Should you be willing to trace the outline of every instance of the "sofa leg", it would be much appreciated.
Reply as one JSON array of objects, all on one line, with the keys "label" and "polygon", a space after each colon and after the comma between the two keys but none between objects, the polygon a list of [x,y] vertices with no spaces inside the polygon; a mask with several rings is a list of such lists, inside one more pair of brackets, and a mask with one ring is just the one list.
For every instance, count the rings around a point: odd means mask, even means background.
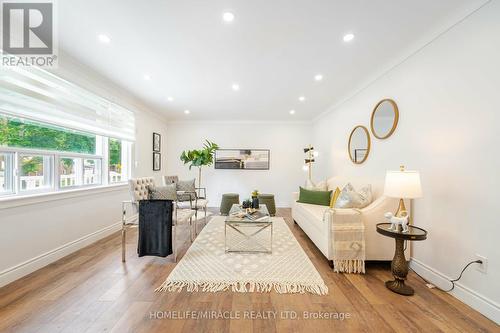
[{"label": "sofa leg", "polygon": [[328,262],[331,269],[332,268],[333,270],[334,267],[333,260],[329,260]]}]

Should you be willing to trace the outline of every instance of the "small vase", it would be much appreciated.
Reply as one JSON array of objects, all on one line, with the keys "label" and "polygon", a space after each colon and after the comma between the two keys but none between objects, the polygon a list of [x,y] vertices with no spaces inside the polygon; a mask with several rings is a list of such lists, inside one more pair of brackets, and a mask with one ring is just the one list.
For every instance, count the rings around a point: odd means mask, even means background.
[{"label": "small vase", "polygon": [[259,209],[259,201],[258,197],[252,197],[252,208],[257,209]]}]

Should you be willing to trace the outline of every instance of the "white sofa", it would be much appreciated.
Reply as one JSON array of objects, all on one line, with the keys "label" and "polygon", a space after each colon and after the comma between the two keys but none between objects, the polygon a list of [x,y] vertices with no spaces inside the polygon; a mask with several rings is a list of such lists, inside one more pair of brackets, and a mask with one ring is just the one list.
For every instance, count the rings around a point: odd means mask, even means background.
[{"label": "white sofa", "polygon": [[[297,202],[299,196],[298,192],[294,192],[292,196],[292,216],[294,220],[329,261],[334,260],[333,255],[333,237],[331,223],[335,224],[336,216],[343,214],[359,214],[365,226],[365,244],[366,260],[379,261],[393,260],[395,246],[394,239],[387,237],[377,233],[376,228],[377,223],[385,222],[384,213],[397,211],[399,200],[382,196],[383,188],[382,184],[360,180],[348,180],[337,177],[327,180],[328,190],[335,190],[338,186],[341,190],[349,182],[353,185],[356,190],[360,189],[364,184],[372,184],[373,201],[370,205],[357,211],[353,209],[336,209],[331,220],[325,217],[324,213],[329,207],[325,206],[301,203]],[[409,259],[409,246],[405,253],[407,259]],[[409,202],[406,207],[410,207]]]}]

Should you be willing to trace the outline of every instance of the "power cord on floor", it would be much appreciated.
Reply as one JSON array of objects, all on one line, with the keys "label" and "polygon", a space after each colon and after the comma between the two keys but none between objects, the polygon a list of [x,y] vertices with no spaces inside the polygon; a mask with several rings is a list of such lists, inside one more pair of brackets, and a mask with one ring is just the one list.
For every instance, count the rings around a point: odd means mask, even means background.
[{"label": "power cord on floor", "polygon": [[[482,260],[476,260],[469,262],[462,270],[458,278],[450,280],[449,281],[452,285],[452,287],[450,289],[446,290],[440,288],[436,286],[434,286],[435,288],[444,292],[448,292],[452,291],[455,287],[455,282],[456,282],[461,279],[462,276],[465,271],[471,264],[476,263],[481,264],[483,263]],[[431,283],[424,278],[414,270],[410,268],[411,270],[425,282],[429,285],[429,284],[432,285]]]}]

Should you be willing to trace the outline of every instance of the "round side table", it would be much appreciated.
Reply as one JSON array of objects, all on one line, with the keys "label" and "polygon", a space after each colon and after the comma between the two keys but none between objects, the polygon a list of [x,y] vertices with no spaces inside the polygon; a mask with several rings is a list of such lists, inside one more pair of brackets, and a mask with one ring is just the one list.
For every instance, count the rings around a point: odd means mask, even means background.
[{"label": "round side table", "polygon": [[390,230],[391,223],[378,223],[376,227],[377,232],[388,237],[395,238],[395,252],[394,257],[391,263],[391,269],[394,279],[385,283],[386,287],[392,291],[399,294],[409,296],[414,294],[414,289],[411,287],[405,284],[405,282],[408,272],[408,265],[405,258],[404,251],[404,241],[414,241],[425,240],[427,237],[427,231],[421,228],[409,225],[409,231],[404,233],[400,231],[401,226],[397,226],[396,230]]}]

